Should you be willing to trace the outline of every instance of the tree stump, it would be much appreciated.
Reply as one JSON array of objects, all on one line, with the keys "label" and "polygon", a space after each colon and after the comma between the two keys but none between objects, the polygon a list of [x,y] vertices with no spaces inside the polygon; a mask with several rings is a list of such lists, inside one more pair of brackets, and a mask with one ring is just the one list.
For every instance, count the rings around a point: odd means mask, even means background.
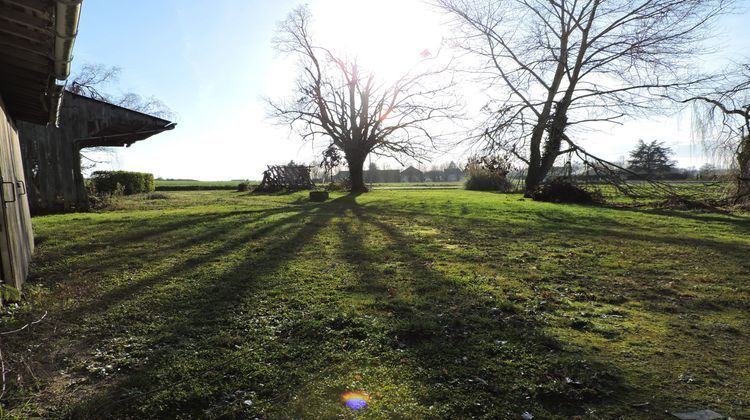
[{"label": "tree stump", "polygon": [[311,191],[309,194],[309,200],[315,202],[322,202],[326,201],[329,197],[329,193],[326,191]]}]

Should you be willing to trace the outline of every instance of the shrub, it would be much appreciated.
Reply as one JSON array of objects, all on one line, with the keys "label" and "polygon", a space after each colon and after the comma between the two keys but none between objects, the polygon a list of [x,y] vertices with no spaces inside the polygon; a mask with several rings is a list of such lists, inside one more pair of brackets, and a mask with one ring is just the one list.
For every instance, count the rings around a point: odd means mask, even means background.
[{"label": "shrub", "polygon": [[122,191],[124,195],[140,193],[147,193],[155,190],[154,179],[153,174],[136,172],[120,171],[95,171],[91,177],[91,182],[95,191],[99,194],[112,194],[116,192],[118,184],[122,187]]},{"label": "shrub", "polygon": [[346,178],[335,182],[332,182],[325,186],[324,190],[331,191],[347,191],[351,190],[351,182],[349,178]]},{"label": "shrub", "polygon": [[468,173],[465,183],[465,189],[470,190],[508,192],[512,190],[512,185],[507,176],[510,171],[511,166],[508,160],[502,157],[481,157],[483,158],[474,157],[469,160],[466,169]]},{"label": "shrub", "polygon": [[562,178],[558,178],[538,186],[531,194],[531,198],[536,201],[542,201],[560,203],[597,204],[602,202],[602,198],[600,193],[586,190]]},{"label": "shrub", "polygon": [[101,210],[115,207],[119,200],[124,194],[124,188],[120,183],[116,183],[113,191],[109,192],[102,192],[98,191],[94,182],[90,181],[86,183],[87,194],[91,208],[95,210]]},{"label": "shrub", "polygon": [[247,182],[240,182],[237,187],[237,191],[241,192],[245,192],[249,190],[249,183]]},{"label": "shrub", "polygon": [[21,302],[21,294],[19,290],[11,286],[4,284],[0,284],[0,305],[12,303],[17,303]]}]

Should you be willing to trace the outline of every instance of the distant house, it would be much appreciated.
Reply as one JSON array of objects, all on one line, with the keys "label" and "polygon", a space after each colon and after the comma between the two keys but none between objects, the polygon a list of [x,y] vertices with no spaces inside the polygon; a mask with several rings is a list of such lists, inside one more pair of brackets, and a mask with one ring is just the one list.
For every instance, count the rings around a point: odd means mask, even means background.
[{"label": "distant house", "polygon": [[444,181],[449,182],[455,182],[460,181],[464,178],[465,174],[454,162],[450,162],[449,166],[443,171],[444,175]]},{"label": "distant house", "polygon": [[350,175],[349,176],[349,171],[345,170],[341,170],[332,176],[332,181],[335,182],[341,182],[345,180],[349,179]]},{"label": "distant house", "polygon": [[401,170],[400,176],[401,182],[424,182],[425,178],[423,172],[417,169],[412,166],[410,166],[402,171]]},{"label": "distant house", "polygon": [[[396,169],[394,170],[384,170],[378,169],[373,171],[367,170],[363,171],[363,178],[366,183],[388,183],[411,182],[402,180],[402,172]],[[341,170],[333,176],[334,182],[340,182],[349,179],[350,175],[350,172],[346,170]]]},{"label": "distant house", "polygon": [[400,182],[400,170],[391,170],[377,169],[375,170],[365,170],[363,174],[364,179],[366,183],[395,183]]},{"label": "distant house", "polygon": [[[451,162],[449,166],[444,170],[432,170],[423,172],[411,166],[401,171],[397,170],[382,170],[380,169],[363,171],[363,176],[366,183],[396,183],[433,182],[456,182],[461,181],[465,176],[464,172],[455,163]],[[349,178],[349,171],[342,170],[333,176],[334,181],[339,182]]]},{"label": "distant house", "polygon": [[444,171],[440,170],[431,170],[424,173],[424,178],[425,182],[444,182],[445,180],[445,175]]}]

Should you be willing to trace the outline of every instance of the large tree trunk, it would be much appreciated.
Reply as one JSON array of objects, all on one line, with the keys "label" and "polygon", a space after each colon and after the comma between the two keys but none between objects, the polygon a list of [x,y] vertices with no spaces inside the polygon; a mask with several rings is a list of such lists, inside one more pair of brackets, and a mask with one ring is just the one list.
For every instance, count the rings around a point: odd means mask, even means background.
[{"label": "large tree trunk", "polygon": [[556,159],[559,153],[561,144],[560,139],[554,138],[548,138],[544,143],[544,152],[541,159],[537,165],[529,165],[525,183],[525,196],[530,197],[531,193],[542,183],[551,170]]},{"label": "large tree trunk", "polygon": [[[525,196],[530,197],[533,191],[541,184],[552,166],[547,167],[548,153],[551,148],[549,138],[543,138],[545,129],[545,125],[541,121],[537,123],[533,137],[537,137],[537,140],[532,139],[531,145],[529,162],[525,182]],[[541,152],[543,148],[544,153]]]},{"label": "large tree trunk", "polygon": [[529,165],[527,171],[527,175],[525,181],[525,197],[531,197],[532,192],[539,186],[546,175],[542,173],[542,168],[538,165]]},{"label": "large tree trunk", "polygon": [[542,183],[551,170],[557,157],[560,153],[564,131],[567,121],[566,113],[568,108],[558,104],[558,108],[549,125],[546,129],[547,136],[543,143],[543,150],[536,150],[533,154],[535,158],[530,160],[525,185],[525,196],[530,197],[531,193]]},{"label": "large tree trunk", "polygon": [[735,203],[738,204],[750,204],[750,135],[749,135],[742,139],[738,148],[737,157],[738,169],[739,171],[737,175],[737,187]]},{"label": "large tree trunk", "polygon": [[367,192],[368,190],[364,182],[363,169],[365,158],[358,156],[347,157],[347,161],[350,173],[351,188],[350,192],[355,194],[360,193]]}]

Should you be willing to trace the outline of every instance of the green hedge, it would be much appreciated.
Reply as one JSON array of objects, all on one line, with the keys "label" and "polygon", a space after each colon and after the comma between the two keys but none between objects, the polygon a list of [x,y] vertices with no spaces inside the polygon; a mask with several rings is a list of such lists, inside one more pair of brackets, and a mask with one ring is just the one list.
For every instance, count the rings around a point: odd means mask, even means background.
[{"label": "green hedge", "polygon": [[122,171],[95,171],[91,177],[92,184],[97,193],[116,193],[118,184],[122,186],[123,192],[126,195],[151,192],[155,190],[154,177],[152,173],[146,173]]}]

